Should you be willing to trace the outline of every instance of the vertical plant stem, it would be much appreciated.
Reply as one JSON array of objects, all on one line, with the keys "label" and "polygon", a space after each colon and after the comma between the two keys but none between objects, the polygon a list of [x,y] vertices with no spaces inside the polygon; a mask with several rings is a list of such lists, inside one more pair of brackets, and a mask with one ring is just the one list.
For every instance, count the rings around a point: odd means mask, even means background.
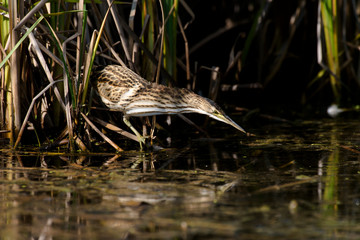
[{"label": "vertical plant stem", "polygon": [[186,69],[187,89],[191,89],[190,78],[190,67],[189,56],[189,52],[188,41],[180,18],[178,16],[177,21],[178,19],[178,25],[183,38],[185,51]]},{"label": "vertical plant stem", "polygon": [[[50,18],[50,26],[54,29],[60,31],[64,30],[64,25],[65,19],[63,15],[64,14],[60,14]],[[55,126],[58,127],[61,125],[61,119],[65,116],[62,113],[61,107],[58,102],[54,102],[53,111],[53,117]],[[55,13],[60,12],[60,2],[58,1],[51,1],[50,4],[50,13]],[[52,68],[53,76],[57,76],[61,75],[63,71],[63,67],[61,67],[57,65],[53,62]],[[64,85],[65,84],[62,83],[58,84],[58,88],[62,95],[63,95],[64,91]],[[54,54],[55,56],[56,54],[56,50],[57,46],[51,45],[50,47]]]},{"label": "vertical plant stem", "polygon": [[[4,68],[1,69],[1,78],[0,94],[1,92],[0,98],[0,102],[1,106],[0,108],[1,114],[0,112],[1,116],[0,120],[1,124],[0,128],[2,129],[6,127],[7,117],[6,112],[7,107],[6,107],[8,91],[7,90],[7,84],[9,76],[9,66],[7,63]],[[6,43],[9,36],[9,19],[2,15],[0,15],[0,39],[2,47],[5,46]],[[4,59],[5,58],[4,54],[5,54],[2,50],[0,53],[0,59]],[[4,7],[8,7],[8,1],[4,0],[3,5]],[[10,137],[11,133],[9,133],[6,137]]]},{"label": "vertical plant stem", "polygon": [[114,1],[107,0],[109,7],[115,23],[115,25],[119,34],[121,41],[124,53],[125,53],[126,58],[128,61],[130,65],[130,68],[134,69],[131,59],[131,55],[130,53],[128,41],[126,37],[125,36],[124,31],[118,18],[119,14],[116,8],[112,6],[112,2]]},{"label": "vertical plant stem", "polygon": [[[70,150],[72,153],[75,149],[74,142],[73,121],[73,109],[76,105],[74,94],[75,94],[74,89],[72,85],[72,81],[71,77],[66,69],[66,67],[64,67],[63,71],[64,81],[64,89],[65,103],[66,117],[68,129],[69,138],[70,146]],[[80,34],[76,33],[69,38],[63,42],[63,55],[65,62],[64,60],[65,65],[68,63],[66,55],[67,52],[66,47],[67,42],[71,41],[79,35]],[[70,95],[72,100],[71,102],[70,100]]]},{"label": "vertical plant stem", "polygon": [[84,4],[84,0],[80,0],[78,4],[78,9],[82,11],[77,12],[77,24],[78,24],[77,29],[79,36],[77,37],[77,41],[76,62],[76,77],[74,86],[75,88],[75,92],[78,92],[78,90],[81,68],[81,64],[83,63],[84,43],[83,45],[84,39],[86,22],[85,21],[87,17],[87,15],[85,11],[84,13],[84,9],[86,5]]},{"label": "vertical plant stem", "polygon": [[[12,55],[10,59],[11,65],[10,71],[11,87],[11,91],[10,112],[11,116],[10,123],[10,129],[8,128],[12,133],[11,135],[10,142],[13,146],[13,141],[17,136],[20,129],[21,124],[21,120],[20,95],[21,97],[20,90],[20,82],[19,59],[19,50],[17,49]],[[10,37],[11,41],[10,44],[10,49],[14,48],[18,40],[18,33],[14,29],[17,22],[17,18],[18,10],[17,1],[10,1],[9,4],[10,28]]]},{"label": "vertical plant stem", "polygon": [[[65,107],[65,111],[68,130],[69,139],[70,145],[70,150],[72,153],[75,149],[74,146],[73,127],[71,102],[73,107],[77,106],[76,105],[75,100],[74,93],[71,80],[71,76],[69,72],[72,69],[69,69],[70,66],[66,56],[66,45],[68,41],[71,41],[78,36],[78,33],[76,33],[66,40],[64,41],[62,45],[54,30],[46,19],[44,19],[49,29],[51,34],[55,40],[54,42],[57,48],[62,60],[64,66],[63,70],[64,80],[64,89]],[[70,102],[70,98],[71,96],[71,100]]]},{"label": "vertical plant stem", "polygon": [[[146,32],[143,36],[143,41],[147,49],[148,49],[153,52],[154,46],[154,38],[155,40],[154,25],[155,24],[154,20],[157,16],[154,13],[153,5],[153,1],[151,0],[143,0],[142,5],[142,12],[141,10],[142,16],[142,23],[146,22],[145,21],[146,16],[148,15],[150,16],[147,27],[147,31]],[[154,70],[153,65],[150,61],[147,56],[144,56],[143,65],[143,69],[145,69],[145,78],[148,79],[152,79]]]},{"label": "vertical plant stem", "polygon": [[[129,19],[129,27],[130,27],[132,31],[134,31],[135,21],[136,8],[137,6],[138,0],[133,0],[132,3]],[[133,53],[133,44],[134,42],[132,38],[129,38],[129,45],[130,53]]]},{"label": "vertical plant stem", "polygon": [[[162,27],[160,43],[159,59],[157,67],[156,76],[156,83],[159,83],[160,72],[161,66],[162,61],[161,61],[163,53],[163,47],[165,28],[164,23],[165,25],[163,5],[161,1],[162,0],[159,0],[160,8],[161,8],[162,24],[163,24]],[[152,125],[150,133],[151,145],[153,144],[153,141],[152,141],[154,137],[153,137],[155,130],[156,120],[156,116],[153,116],[152,119]]]},{"label": "vertical plant stem", "polygon": [[178,4],[178,0],[161,0],[164,4],[164,13],[170,16],[167,16],[167,22],[162,24],[165,24],[164,29],[165,36],[164,53],[164,66],[165,68],[174,79],[176,83],[176,52],[177,40],[176,42],[177,36],[177,20]]},{"label": "vertical plant stem", "polygon": [[105,25],[110,9],[113,3],[113,1],[109,4],[109,8],[106,13],[103,19],[103,21],[99,30],[98,36],[95,38],[97,31],[95,30],[92,37],[90,44],[90,48],[88,53],[89,54],[87,55],[92,57],[87,57],[84,69],[85,69],[84,78],[84,90],[82,96],[82,104],[84,104],[86,99],[89,82],[91,71],[96,54],[96,51],[98,47]]},{"label": "vertical plant stem", "polygon": [[336,104],[339,103],[340,99],[340,81],[339,83],[340,75],[339,57],[338,48],[338,30],[337,23],[338,19],[337,14],[337,0],[321,0],[321,13],[323,25],[323,29],[325,40],[327,60],[328,67],[330,71],[330,81]]}]

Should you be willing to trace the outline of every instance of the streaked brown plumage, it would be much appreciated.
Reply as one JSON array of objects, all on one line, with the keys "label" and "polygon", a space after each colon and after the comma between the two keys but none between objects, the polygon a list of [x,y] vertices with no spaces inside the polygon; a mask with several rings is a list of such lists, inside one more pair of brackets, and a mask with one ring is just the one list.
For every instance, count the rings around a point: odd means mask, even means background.
[{"label": "streaked brown plumage", "polygon": [[91,79],[93,86],[95,87],[103,102],[108,108],[120,111],[124,114],[124,121],[138,137],[140,141],[145,141],[138,132],[132,126],[128,120],[130,116],[150,116],[164,114],[198,113],[207,115],[215,119],[226,123],[245,133],[243,129],[227,116],[224,112],[216,103],[209,99],[200,96],[187,89],[179,88],[172,88],[150,82],[141,77],[129,69],[125,67],[117,65],[108,65],[108,66],[96,69],[93,73]]}]

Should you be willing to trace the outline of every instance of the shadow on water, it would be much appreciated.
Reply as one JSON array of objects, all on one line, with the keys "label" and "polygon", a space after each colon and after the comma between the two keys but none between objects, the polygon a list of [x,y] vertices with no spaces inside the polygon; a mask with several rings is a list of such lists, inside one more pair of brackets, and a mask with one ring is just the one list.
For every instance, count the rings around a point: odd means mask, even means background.
[{"label": "shadow on water", "polygon": [[359,144],[359,124],[353,121],[327,121],[305,122],[294,125],[266,125],[253,132],[259,137],[204,140],[193,140],[190,147],[181,149],[169,149],[150,153],[128,152],[117,155],[111,154],[69,155],[23,151],[14,152],[2,148],[0,176],[0,239],[218,239],[360,239],[360,233]]}]

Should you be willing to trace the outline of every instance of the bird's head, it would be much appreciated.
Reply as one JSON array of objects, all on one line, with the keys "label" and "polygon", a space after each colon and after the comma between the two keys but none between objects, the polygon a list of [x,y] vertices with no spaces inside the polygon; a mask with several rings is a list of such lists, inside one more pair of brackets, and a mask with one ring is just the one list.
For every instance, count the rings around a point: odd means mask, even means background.
[{"label": "bird's head", "polygon": [[191,102],[190,106],[191,105],[197,109],[193,111],[198,113],[207,115],[212,118],[216,120],[221,121],[232,126],[242,132],[246,133],[246,131],[236,123],[228,116],[225,113],[215,102],[210,99],[203,97],[200,96],[194,93],[190,94],[192,95],[189,99]]}]

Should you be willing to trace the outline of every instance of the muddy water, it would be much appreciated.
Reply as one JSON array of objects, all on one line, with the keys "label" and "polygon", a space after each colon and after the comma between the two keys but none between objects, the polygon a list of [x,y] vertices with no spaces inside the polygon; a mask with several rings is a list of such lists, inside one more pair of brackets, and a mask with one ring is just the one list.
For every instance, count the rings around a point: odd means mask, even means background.
[{"label": "muddy water", "polygon": [[359,158],[360,130],[358,122],[347,120],[304,121],[294,124],[276,124],[259,126],[250,130],[257,135],[249,138],[238,136],[219,138],[221,134],[211,133],[212,139],[200,139],[189,141],[188,147],[179,149],[173,148],[151,153],[128,152],[119,154],[101,153],[86,155],[68,155],[24,150],[16,152],[5,149],[1,149],[0,166],[0,239],[196,239],[360,239],[360,169]]}]

